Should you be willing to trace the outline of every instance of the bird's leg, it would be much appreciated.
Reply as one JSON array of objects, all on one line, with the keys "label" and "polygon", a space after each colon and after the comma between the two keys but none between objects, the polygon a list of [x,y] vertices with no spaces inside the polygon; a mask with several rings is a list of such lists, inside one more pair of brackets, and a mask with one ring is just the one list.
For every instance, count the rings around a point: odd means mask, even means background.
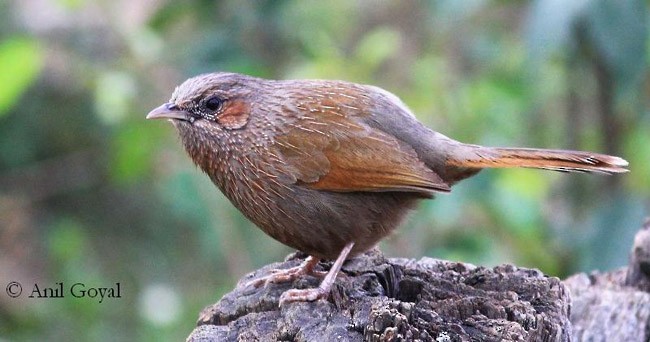
[{"label": "bird's leg", "polygon": [[306,289],[293,289],[285,291],[280,298],[280,306],[289,303],[297,301],[314,301],[328,296],[331,288],[343,264],[354,245],[354,242],[350,242],[344,247],[332,267],[323,280],[318,288]]},{"label": "bird's leg", "polygon": [[270,274],[260,278],[249,281],[246,285],[247,288],[249,286],[258,287],[262,285],[266,286],[271,283],[279,283],[291,281],[303,275],[312,275],[320,277],[324,277],[327,272],[317,271],[314,269],[320,260],[317,257],[309,256],[298,266],[287,269],[278,269],[272,270]]}]

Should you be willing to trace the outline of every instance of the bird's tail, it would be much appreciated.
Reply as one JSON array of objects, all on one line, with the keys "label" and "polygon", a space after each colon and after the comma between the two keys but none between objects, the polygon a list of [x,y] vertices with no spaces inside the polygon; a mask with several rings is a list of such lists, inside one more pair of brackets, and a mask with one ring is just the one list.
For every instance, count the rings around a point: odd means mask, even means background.
[{"label": "bird's tail", "polygon": [[609,174],[628,172],[628,162],[620,157],[581,151],[522,148],[501,148],[485,147],[474,145],[463,145],[465,151],[457,156],[447,160],[447,165],[452,166],[471,169],[494,168],[505,168],[516,167],[546,169],[565,172],[595,172]]}]

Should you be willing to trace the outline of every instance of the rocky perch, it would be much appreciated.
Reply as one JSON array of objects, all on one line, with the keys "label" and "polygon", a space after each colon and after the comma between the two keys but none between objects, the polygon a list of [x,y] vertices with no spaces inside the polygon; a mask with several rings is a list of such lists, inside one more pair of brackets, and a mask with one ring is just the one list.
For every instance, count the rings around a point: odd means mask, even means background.
[{"label": "rocky perch", "polygon": [[[610,273],[577,274],[564,281],[546,276],[537,270],[505,265],[489,268],[429,258],[417,260],[384,257],[377,249],[345,262],[328,301],[292,303],[279,308],[279,295],[291,288],[317,287],[321,279],[305,276],[291,283],[273,284],[256,289],[244,286],[249,280],[267,275],[272,269],[297,266],[305,256],[298,253],[290,255],[285,262],[268,265],[243,278],[234,290],[201,312],[197,325],[187,341],[571,341],[648,341],[650,327],[650,220],[638,234],[633,248],[630,266]],[[320,263],[318,267],[326,271],[332,263]]]}]

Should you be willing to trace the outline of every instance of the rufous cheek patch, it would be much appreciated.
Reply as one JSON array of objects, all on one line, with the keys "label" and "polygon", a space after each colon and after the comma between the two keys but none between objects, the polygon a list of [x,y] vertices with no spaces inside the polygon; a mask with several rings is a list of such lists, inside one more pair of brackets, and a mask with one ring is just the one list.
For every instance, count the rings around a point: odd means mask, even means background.
[{"label": "rufous cheek patch", "polygon": [[227,129],[239,129],[245,126],[247,123],[250,115],[248,106],[242,101],[232,101],[227,103],[226,104],[224,110],[217,116],[216,121],[223,127]]}]

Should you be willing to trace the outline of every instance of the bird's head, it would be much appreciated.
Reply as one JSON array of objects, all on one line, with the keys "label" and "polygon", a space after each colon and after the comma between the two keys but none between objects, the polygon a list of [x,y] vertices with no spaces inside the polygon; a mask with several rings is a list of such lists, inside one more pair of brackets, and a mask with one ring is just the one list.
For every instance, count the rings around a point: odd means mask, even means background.
[{"label": "bird's head", "polygon": [[171,98],[168,102],[156,108],[147,114],[146,119],[170,119],[178,129],[185,128],[219,130],[233,130],[242,128],[247,124],[250,114],[250,104],[258,86],[263,80],[234,73],[212,73],[201,75],[188,79],[175,89]]}]

